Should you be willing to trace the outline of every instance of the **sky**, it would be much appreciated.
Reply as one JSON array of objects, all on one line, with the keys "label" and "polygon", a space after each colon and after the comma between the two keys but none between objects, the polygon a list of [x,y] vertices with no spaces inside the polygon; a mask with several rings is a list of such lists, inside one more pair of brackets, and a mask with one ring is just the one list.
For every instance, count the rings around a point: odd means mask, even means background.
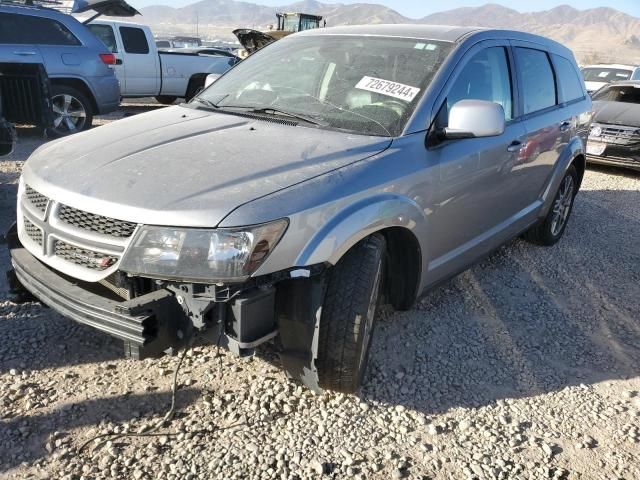
[{"label": "sky", "polygon": [[[435,12],[466,6],[479,6],[489,2],[485,0],[448,0],[444,2],[439,2],[431,0],[342,0],[338,1],[328,0],[319,0],[323,3],[378,3],[394,9],[406,16],[414,18],[419,18]],[[531,11],[546,10],[562,4],[568,4],[580,9],[592,8],[606,6],[620,10],[640,18],[640,0],[537,0],[533,3],[529,0],[514,0],[508,1],[488,0],[492,3],[498,3],[522,11]],[[128,0],[132,5],[139,8],[151,5],[161,4],[176,7],[184,6],[195,2],[197,0]],[[280,6],[294,3],[296,0],[245,0],[253,3],[272,6]]]}]

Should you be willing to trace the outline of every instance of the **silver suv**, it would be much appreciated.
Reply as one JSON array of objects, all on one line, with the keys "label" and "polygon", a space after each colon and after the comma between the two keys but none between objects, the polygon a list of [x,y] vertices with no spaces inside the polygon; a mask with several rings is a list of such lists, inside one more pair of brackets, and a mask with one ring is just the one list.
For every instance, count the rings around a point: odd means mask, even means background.
[{"label": "silver suv", "polygon": [[17,227],[9,235],[16,281],[44,302],[73,319],[124,340],[127,353],[146,358],[186,344],[197,334],[240,355],[252,354],[261,343],[274,341],[288,375],[312,388],[352,392],[362,383],[379,303],[384,301],[403,311],[435,285],[459,273],[515,236],[522,235],[537,244],[554,245],[564,233],[585,169],[585,147],[591,104],[572,53],[555,42],[525,33],[431,26],[365,26],[315,30],[291,36],[264,48],[225,74],[191,103],[133,117],[42,147],[26,162],[19,188]]}]

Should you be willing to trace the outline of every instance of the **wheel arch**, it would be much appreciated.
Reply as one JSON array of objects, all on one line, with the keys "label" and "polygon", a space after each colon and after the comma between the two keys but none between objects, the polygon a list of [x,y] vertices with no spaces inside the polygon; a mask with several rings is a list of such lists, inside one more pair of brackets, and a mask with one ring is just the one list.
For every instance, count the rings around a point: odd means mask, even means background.
[{"label": "wheel arch", "polygon": [[427,220],[419,206],[408,198],[392,194],[383,194],[374,198],[370,198],[353,205],[338,214],[321,229],[308,244],[297,260],[296,265],[310,265],[324,263],[334,265],[362,240],[376,233],[382,234],[386,238],[388,260],[386,278],[387,287],[386,292],[392,305],[399,310],[405,310],[411,307],[416,300],[422,274],[425,267],[425,254],[420,239],[426,238]]},{"label": "wheel arch", "polygon": [[197,73],[192,75],[191,74],[185,93],[185,100],[190,100],[196,93],[197,88],[200,84],[204,87],[206,81],[206,77],[210,74],[208,73]]},{"label": "wheel arch", "polygon": [[552,206],[554,197],[568,169],[573,165],[578,169],[579,181],[579,185],[583,178],[586,167],[586,163],[584,147],[584,142],[579,137],[574,137],[561,153],[548,182],[541,196],[542,204],[539,215],[540,220],[545,218]]},{"label": "wheel arch", "polygon": [[51,86],[58,85],[62,85],[71,87],[76,89],[83,93],[91,103],[91,107],[93,110],[94,114],[97,114],[99,110],[97,102],[94,93],[88,85],[84,80],[78,78],[66,77],[55,77],[50,79]]}]

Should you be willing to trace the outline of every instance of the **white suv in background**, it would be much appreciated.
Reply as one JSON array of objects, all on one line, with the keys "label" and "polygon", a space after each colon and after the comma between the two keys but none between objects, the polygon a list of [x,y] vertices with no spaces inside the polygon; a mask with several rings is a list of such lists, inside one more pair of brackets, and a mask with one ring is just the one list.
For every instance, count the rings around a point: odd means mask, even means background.
[{"label": "white suv in background", "polygon": [[581,67],[588,93],[593,94],[605,85],[619,81],[636,80],[640,80],[640,68],[636,66],[617,64],[600,64]]}]

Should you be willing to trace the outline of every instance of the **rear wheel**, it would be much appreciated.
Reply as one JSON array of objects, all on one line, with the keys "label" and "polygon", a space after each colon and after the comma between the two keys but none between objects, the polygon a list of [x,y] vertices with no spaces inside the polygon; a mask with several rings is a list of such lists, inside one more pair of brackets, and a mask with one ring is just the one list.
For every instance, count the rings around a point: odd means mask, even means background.
[{"label": "rear wheel", "polygon": [[90,101],[82,92],[72,87],[64,85],[53,85],[51,89],[52,93],[52,106],[54,117],[53,126],[46,130],[51,137],[62,137],[83,131],[91,127],[93,119],[93,109]]},{"label": "rear wheel", "polygon": [[561,238],[567,226],[568,222],[573,206],[575,197],[578,191],[578,176],[575,168],[572,164],[567,171],[561,183],[555,198],[551,209],[544,220],[540,223],[532,228],[524,234],[524,238],[529,241],[538,245],[549,246],[556,244]]},{"label": "rear wheel", "polygon": [[170,105],[174,103],[177,99],[177,97],[175,96],[167,96],[163,95],[161,96],[156,96],[155,98],[158,103],[165,105]]},{"label": "rear wheel", "polygon": [[380,301],[385,266],[386,242],[382,235],[376,234],[359,243],[340,260],[332,270],[323,307],[320,325],[317,366],[320,386],[325,389],[347,393],[353,393],[359,388],[366,372],[371,341],[375,326],[376,315]]}]

